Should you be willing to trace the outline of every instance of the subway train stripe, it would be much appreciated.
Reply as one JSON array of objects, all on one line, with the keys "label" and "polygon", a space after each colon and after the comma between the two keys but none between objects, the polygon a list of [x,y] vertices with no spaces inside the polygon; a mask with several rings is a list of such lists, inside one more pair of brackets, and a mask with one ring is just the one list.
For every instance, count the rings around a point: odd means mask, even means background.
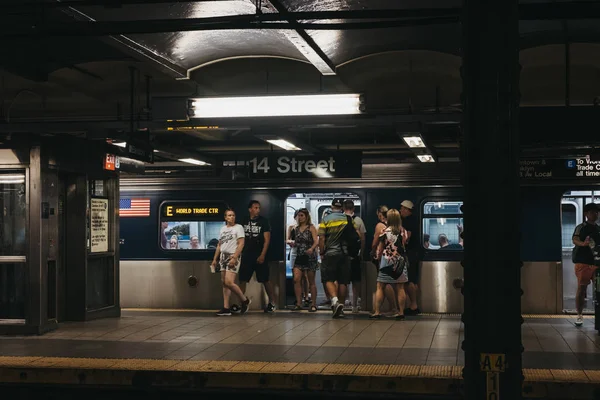
[{"label": "subway train stripe", "polygon": [[[207,389],[301,390],[335,392],[396,394],[403,393],[430,395],[459,396],[462,392],[462,366],[390,365],[261,362],[235,361],[193,361],[138,359],[110,359],[43,357],[16,357],[0,356],[0,384],[27,385],[57,385],[129,387],[140,389],[147,388],[202,390]],[[600,380],[600,371],[537,369],[524,369],[523,394],[525,398],[546,398],[593,399]]]}]

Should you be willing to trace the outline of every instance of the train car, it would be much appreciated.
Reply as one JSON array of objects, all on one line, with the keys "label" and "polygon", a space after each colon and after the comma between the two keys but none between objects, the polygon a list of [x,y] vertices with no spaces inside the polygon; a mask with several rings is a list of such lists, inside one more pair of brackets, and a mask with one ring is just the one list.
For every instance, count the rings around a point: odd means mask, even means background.
[{"label": "train car", "polygon": [[[289,250],[285,243],[287,227],[292,224],[294,211],[301,207],[309,208],[314,222],[319,222],[334,197],[352,198],[367,227],[367,244],[372,240],[378,206],[384,204],[391,208],[399,208],[402,200],[410,200],[416,205],[413,215],[422,247],[419,305],[423,312],[442,313],[460,313],[464,306],[460,290],[463,273],[461,264],[462,250],[459,229],[463,224],[461,208],[463,191],[460,181],[459,167],[458,163],[443,166],[413,165],[364,165],[361,179],[300,179],[283,183],[266,180],[227,180],[210,176],[180,177],[156,176],[121,178],[120,255],[121,307],[217,309],[223,304],[219,277],[210,271],[218,229],[224,224],[222,212],[227,206],[236,210],[238,221],[246,214],[249,200],[258,200],[262,206],[261,214],[269,219],[272,231],[268,260],[280,309],[293,304],[294,300]],[[573,312],[576,281],[571,260],[573,228],[583,219],[582,208],[586,202],[598,202],[595,182],[545,181],[525,181],[522,186],[522,211],[519,226],[515,226],[515,235],[521,235],[523,313],[552,313]],[[366,311],[372,308],[376,274],[375,268],[365,257],[362,291],[362,309]],[[479,229],[502,251],[503,238],[494,234],[494,220],[502,217],[502,210],[490,210],[488,215],[482,216],[480,227],[465,229]],[[246,291],[253,299],[252,308],[262,308],[266,303],[264,291],[253,278]],[[586,308],[591,312],[593,292],[590,286]],[[319,301],[323,301],[323,289],[317,276]],[[449,239],[450,246],[441,246],[440,234]],[[485,268],[485,260],[481,260],[481,268]]]}]

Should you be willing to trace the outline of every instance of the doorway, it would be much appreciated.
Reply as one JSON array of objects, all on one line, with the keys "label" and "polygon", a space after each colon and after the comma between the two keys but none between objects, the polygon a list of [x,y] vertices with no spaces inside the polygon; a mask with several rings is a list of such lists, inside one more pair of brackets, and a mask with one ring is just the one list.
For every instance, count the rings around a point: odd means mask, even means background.
[{"label": "doorway", "polygon": [[[286,236],[282,242],[285,248],[286,266],[286,307],[290,308],[296,305],[296,300],[294,292],[293,267],[293,256],[292,247],[287,244],[287,234],[292,226],[296,224],[294,217],[296,211],[305,208],[309,211],[311,217],[312,223],[317,229],[324,216],[331,211],[331,205],[334,198],[349,199],[353,201],[355,206],[354,214],[361,217],[361,201],[358,195],[351,193],[320,192],[318,193],[295,193],[290,195],[285,202],[285,216]],[[329,310],[330,308],[321,279],[321,259],[317,253],[318,261],[318,267],[315,276],[315,280],[317,288],[317,297],[316,304],[318,309]],[[303,278],[303,299],[311,300],[309,294],[307,278]],[[300,305],[305,309],[308,309],[310,305],[307,301]],[[348,304],[351,299],[351,290],[349,290],[349,297],[347,300]]]},{"label": "doorway", "polygon": [[[584,222],[585,218],[583,214],[583,206],[588,203],[595,202],[600,204],[600,191],[591,191],[569,191],[564,194],[561,203],[561,228],[563,284],[563,312],[571,314],[576,314],[575,298],[577,287],[577,280],[574,270],[574,264],[572,260],[572,254],[574,246],[572,242],[573,233],[577,225]],[[593,313],[594,305],[593,303],[594,299],[593,285],[588,285],[584,306],[584,313]]]}]

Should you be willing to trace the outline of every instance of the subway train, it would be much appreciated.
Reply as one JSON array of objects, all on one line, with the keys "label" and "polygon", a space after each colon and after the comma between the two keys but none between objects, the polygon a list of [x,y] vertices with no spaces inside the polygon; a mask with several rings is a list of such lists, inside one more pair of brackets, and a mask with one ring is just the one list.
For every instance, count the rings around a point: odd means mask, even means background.
[{"label": "subway train", "polygon": [[[269,219],[271,226],[271,242],[267,258],[280,310],[294,303],[289,249],[285,243],[287,227],[292,224],[294,211],[302,206],[308,208],[317,224],[335,196],[354,199],[357,214],[365,220],[367,244],[371,242],[377,219],[376,210],[379,204],[398,209],[402,200],[410,200],[416,205],[412,216],[419,232],[412,232],[422,241],[419,303],[421,311],[432,313],[461,313],[463,308],[463,297],[460,290],[463,273],[460,261],[462,257],[458,227],[463,225],[461,208],[463,191],[460,181],[460,165],[456,163],[442,166],[422,164],[363,165],[361,178],[276,180],[272,179],[235,179],[210,176],[122,176],[120,184],[120,291],[121,307],[128,308],[180,309],[219,309],[222,305],[220,277],[209,270],[219,229],[224,224],[223,210],[229,206],[236,211],[238,222],[246,215],[249,200],[259,200],[262,208],[261,214]],[[520,226],[514,228],[521,231],[522,289],[522,313],[554,314],[574,311],[576,280],[571,259],[573,229],[583,220],[582,207],[589,202],[599,202],[600,189],[595,181],[571,179],[549,179],[547,174],[543,179],[522,180]],[[361,299],[362,311],[372,309],[376,275],[375,267],[365,259]],[[254,299],[251,308],[260,309],[267,303],[264,289],[252,279],[246,293]],[[590,284],[586,306],[588,313],[593,309],[593,292]],[[439,238],[443,233],[454,246],[440,247]],[[323,290],[317,275],[318,301],[324,298]],[[497,240],[500,249],[503,238],[490,236],[490,240]],[[426,245],[423,240],[426,234],[430,239]]]}]

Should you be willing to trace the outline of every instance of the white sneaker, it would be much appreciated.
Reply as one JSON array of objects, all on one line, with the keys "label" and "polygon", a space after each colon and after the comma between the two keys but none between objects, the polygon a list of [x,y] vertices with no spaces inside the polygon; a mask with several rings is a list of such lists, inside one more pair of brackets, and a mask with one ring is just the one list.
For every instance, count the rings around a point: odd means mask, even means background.
[{"label": "white sneaker", "polygon": [[579,327],[580,326],[582,326],[583,322],[583,316],[579,315],[576,320],[575,325]]}]

